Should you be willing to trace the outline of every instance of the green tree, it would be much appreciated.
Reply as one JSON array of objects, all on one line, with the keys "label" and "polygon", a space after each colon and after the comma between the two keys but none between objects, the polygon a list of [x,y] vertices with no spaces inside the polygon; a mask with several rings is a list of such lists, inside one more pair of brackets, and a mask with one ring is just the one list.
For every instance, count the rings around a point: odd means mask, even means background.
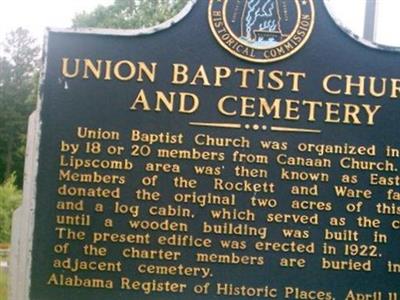
[{"label": "green tree", "polygon": [[12,174],[4,183],[0,185],[0,243],[9,243],[10,240],[11,230],[12,215],[14,211],[19,205],[22,199],[22,193],[15,184],[16,175]]},{"label": "green tree", "polygon": [[75,16],[73,20],[73,25],[75,28],[80,27],[92,27],[109,28],[130,29],[148,27],[161,23],[177,14],[189,0],[115,0],[113,4],[109,6],[98,6],[94,11],[89,13],[83,12]]},{"label": "green tree", "polygon": [[19,28],[7,35],[5,42],[1,46],[0,52],[2,55],[0,58],[0,182],[11,176],[11,173],[16,172],[18,185],[22,184],[24,152],[26,138],[27,122],[28,117],[34,108],[36,95],[33,95],[37,89],[38,58],[39,48],[36,46],[35,41],[30,35],[28,30]]}]

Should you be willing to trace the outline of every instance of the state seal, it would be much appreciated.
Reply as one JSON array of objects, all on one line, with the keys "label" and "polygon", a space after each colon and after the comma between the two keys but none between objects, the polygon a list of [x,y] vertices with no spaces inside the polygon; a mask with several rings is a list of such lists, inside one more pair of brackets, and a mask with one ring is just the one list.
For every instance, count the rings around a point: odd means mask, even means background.
[{"label": "state seal", "polygon": [[208,16],[211,29],[219,44],[231,53],[240,58],[249,61],[261,63],[266,63],[278,61],[286,58],[292,55],[301,49],[310,37],[314,26],[315,16],[315,12],[313,0],[210,0]]}]

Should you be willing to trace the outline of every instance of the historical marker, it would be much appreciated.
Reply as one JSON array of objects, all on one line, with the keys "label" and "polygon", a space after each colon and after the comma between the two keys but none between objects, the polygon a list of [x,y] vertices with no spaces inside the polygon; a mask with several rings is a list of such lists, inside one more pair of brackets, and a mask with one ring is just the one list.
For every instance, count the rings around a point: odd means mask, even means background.
[{"label": "historical marker", "polygon": [[399,54],[365,47],[341,31],[330,17],[322,1],[302,0],[217,0],[190,3],[177,18],[153,31],[135,32],[80,32],[51,30],[48,34],[41,98],[31,121],[24,206],[15,217],[12,299],[52,300],[77,299],[169,299],[350,299],[397,300],[399,296],[400,256],[400,188],[399,165],[400,149],[398,129],[400,106]]}]

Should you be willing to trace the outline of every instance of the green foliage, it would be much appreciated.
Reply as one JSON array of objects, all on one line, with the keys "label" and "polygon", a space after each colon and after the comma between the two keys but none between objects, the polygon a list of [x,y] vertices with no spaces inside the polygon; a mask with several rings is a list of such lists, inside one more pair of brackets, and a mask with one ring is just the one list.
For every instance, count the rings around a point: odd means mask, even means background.
[{"label": "green foliage", "polygon": [[11,229],[12,215],[14,211],[20,204],[22,200],[22,193],[15,184],[16,177],[13,173],[9,178],[5,180],[3,184],[0,185],[0,243],[9,243],[10,241]]},{"label": "green foliage", "polygon": [[38,58],[39,48],[36,46],[35,41],[30,35],[28,30],[19,28],[8,34],[5,41],[0,47],[0,52],[4,55],[0,57],[0,181],[10,176],[12,172],[16,172],[18,186],[21,186],[23,174],[24,146],[26,138],[27,120],[35,105],[33,94],[35,93],[38,82]]},{"label": "green foliage", "polygon": [[115,0],[113,5],[107,6],[98,6],[93,12],[89,13],[84,12],[76,15],[73,21],[73,25],[75,28],[80,27],[90,27],[111,28],[130,29],[148,27],[161,23],[177,14],[185,5],[189,0]]}]

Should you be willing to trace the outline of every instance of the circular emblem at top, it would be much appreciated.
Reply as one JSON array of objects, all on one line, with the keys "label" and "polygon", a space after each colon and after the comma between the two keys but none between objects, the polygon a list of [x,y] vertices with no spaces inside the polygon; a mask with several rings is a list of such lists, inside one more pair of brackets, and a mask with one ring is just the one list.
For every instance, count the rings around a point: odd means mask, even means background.
[{"label": "circular emblem at top", "polygon": [[249,61],[263,63],[273,62],[287,58],[302,48],[307,41],[313,29],[315,18],[315,12],[313,0],[209,0],[209,23],[213,33],[220,44],[227,50],[238,57]]}]

